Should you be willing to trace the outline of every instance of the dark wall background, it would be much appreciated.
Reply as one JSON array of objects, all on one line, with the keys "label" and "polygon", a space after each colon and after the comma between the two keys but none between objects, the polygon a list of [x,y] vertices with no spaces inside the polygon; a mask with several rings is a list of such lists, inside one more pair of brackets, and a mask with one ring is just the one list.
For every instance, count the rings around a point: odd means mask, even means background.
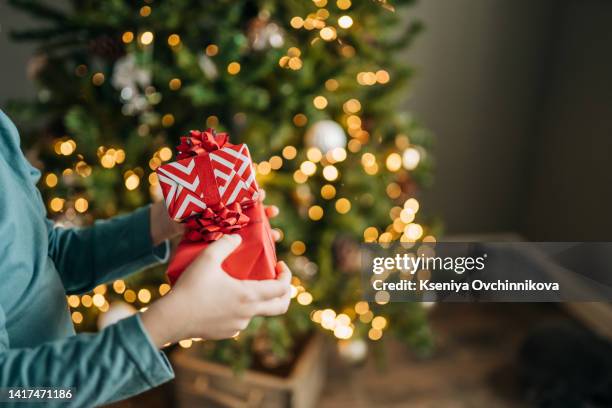
[{"label": "dark wall background", "polygon": [[[602,0],[421,0],[418,6],[407,14],[406,18],[420,17],[428,27],[412,49],[400,58],[406,58],[419,69],[407,105],[437,136],[435,155],[437,163],[436,182],[422,197],[425,210],[444,219],[448,233],[469,233],[514,231],[538,240],[612,240],[612,108],[612,1]],[[25,68],[33,47],[10,43],[7,38],[8,29],[33,23],[27,17],[8,8],[5,1],[0,0],[0,106],[9,98],[34,94],[34,88],[27,78]]]},{"label": "dark wall background", "polygon": [[426,0],[420,2],[415,14],[426,22],[427,32],[406,56],[420,69],[408,105],[437,135],[437,169],[435,186],[422,195],[427,210],[442,216],[450,233],[469,233],[511,231],[518,232],[534,240],[612,240],[612,51],[612,2],[601,0],[453,0]]}]

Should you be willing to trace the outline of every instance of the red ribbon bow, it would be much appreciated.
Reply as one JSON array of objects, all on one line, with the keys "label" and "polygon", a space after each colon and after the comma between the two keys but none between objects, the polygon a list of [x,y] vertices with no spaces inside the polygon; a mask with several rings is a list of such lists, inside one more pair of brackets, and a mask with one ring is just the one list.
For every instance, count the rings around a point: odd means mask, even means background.
[{"label": "red ribbon bow", "polygon": [[185,223],[188,230],[185,237],[192,241],[214,241],[220,239],[224,234],[234,232],[242,228],[247,225],[250,219],[247,215],[243,213],[242,206],[238,203],[233,203],[228,206],[221,205],[214,209],[210,207],[206,208],[203,213],[193,217],[188,218]]},{"label": "red ribbon bow", "polygon": [[177,148],[178,153],[177,157],[179,160],[194,156],[203,155],[209,152],[222,148],[229,140],[229,135],[226,133],[216,133],[213,128],[209,128],[203,131],[194,130],[190,131],[190,136],[184,136],[180,138],[180,144]]},{"label": "red ribbon bow", "polygon": [[[201,213],[190,217],[184,221],[187,229],[185,236],[188,240],[195,241],[216,241],[225,234],[234,232],[242,228],[247,225],[250,219],[243,211],[243,206],[239,203],[235,202],[227,206],[220,204],[208,207]],[[228,133],[216,133],[214,129],[209,128],[204,131],[192,130],[189,136],[184,136],[180,138],[180,145],[176,147],[178,152],[177,157],[179,160],[195,156],[202,156],[210,152],[221,148],[228,142],[229,138]],[[212,179],[207,182],[214,182]]]}]

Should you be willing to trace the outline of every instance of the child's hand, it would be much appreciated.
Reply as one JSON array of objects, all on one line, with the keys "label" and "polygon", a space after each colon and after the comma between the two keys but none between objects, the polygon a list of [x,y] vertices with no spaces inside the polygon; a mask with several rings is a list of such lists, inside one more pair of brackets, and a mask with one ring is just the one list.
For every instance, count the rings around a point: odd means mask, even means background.
[{"label": "child's hand", "polygon": [[226,235],[209,246],[183,273],[170,293],[153,304],[143,315],[143,324],[157,346],[187,338],[221,339],[231,337],[247,327],[251,318],[257,315],[270,316],[285,313],[290,301],[290,287],[291,273],[283,261],[276,266],[281,269],[279,278],[275,280],[258,281],[246,280],[238,280],[228,275],[221,267],[223,261],[240,243],[240,237],[236,235]]}]

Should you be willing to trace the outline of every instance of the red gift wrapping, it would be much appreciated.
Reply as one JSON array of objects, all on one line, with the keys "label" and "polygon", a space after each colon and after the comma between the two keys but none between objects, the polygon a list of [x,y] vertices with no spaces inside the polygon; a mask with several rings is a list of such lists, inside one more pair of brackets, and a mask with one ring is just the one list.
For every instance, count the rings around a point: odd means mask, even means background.
[{"label": "red gift wrapping", "polygon": [[230,275],[238,279],[264,280],[276,278],[276,259],[274,243],[269,222],[259,198],[259,191],[255,181],[247,145],[233,145],[228,142],[228,135],[224,133],[217,134],[212,128],[203,132],[191,131],[190,136],[181,138],[181,144],[177,147],[179,160],[162,166],[157,171],[169,214],[174,219],[185,223],[187,230],[170,263],[167,274],[172,284],[196,257],[211,243],[225,234],[239,234],[243,242],[222,264],[223,269]]},{"label": "red gift wrapping", "polygon": [[[243,212],[250,218],[248,225],[235,232],[242,237],[242,244],[228,256],[222,264],[222,268],[230,275],[235,278],[244,280],[248,279],[255,280],[275,279],[277,277],[274,241],[272,237],[270,225],[261,202],[257,202]],[[170,281],[173,285],[180,275],[189,265],[212,242],[192,241],[184,237],[177,247],[176,253],[170,263],[167,274]]]}]

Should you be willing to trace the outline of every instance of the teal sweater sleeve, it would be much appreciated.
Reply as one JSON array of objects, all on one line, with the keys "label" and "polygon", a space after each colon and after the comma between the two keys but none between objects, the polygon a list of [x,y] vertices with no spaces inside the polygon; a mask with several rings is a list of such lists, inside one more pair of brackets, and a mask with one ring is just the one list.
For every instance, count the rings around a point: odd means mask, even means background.
[{"label": "teal sweater sleeve", "polygon": [[151,241],[149,207],[143,207],[130,214],[96,222],[93,226],[84,228],[65,229],[60,227],[53,227],[52,222],[47,220],[49,249],[49,255],[54,261],[67,293],[80,293],[88,291],[97,285],[121,277],[155,263],[167,261],[169,251],[167,241],[154,248]]},{"label": "teal sweater sleeve", "polygon": [[[73,388],[72,399],[67,402],[45,401],[44,406],[73,407],[92,407],[126,398],[170,380],[173,376],[173,371],[163,352],[157,351],[143,328],[139,315],[135,315],[108,327],[96,334],[81,334],[63,339],[45,343],[29,348],[6,348],[0,343],[0,387],[36,387]],[[0,339],[7,336],[3,328],[4,314],[0,308]],[[41,406],[41,403],[32,403],[33,406]]]},{"label": "teal sweater sleeve", "polygon": [[[93,334],[75,334],[64,291],[80,292],[154,262],[167,253],[166,248],[153,248],[150,236],[149,211],[146,207],[132,214],[97,223],[91,227],[79,229],[54,228],[46,218],[45,205],[36,186],[41,173],[29,164],[20,149],[17,130],[10,120],[0,110],[0,241],[0,382],[0,387],[73,387],[75,399],[67,406],[90,407],[121,399],[147,390],[172,378],[173,374],[165,357],[150,341],[137,314]],[[50,406],[47,402],[33,406]]]}]

